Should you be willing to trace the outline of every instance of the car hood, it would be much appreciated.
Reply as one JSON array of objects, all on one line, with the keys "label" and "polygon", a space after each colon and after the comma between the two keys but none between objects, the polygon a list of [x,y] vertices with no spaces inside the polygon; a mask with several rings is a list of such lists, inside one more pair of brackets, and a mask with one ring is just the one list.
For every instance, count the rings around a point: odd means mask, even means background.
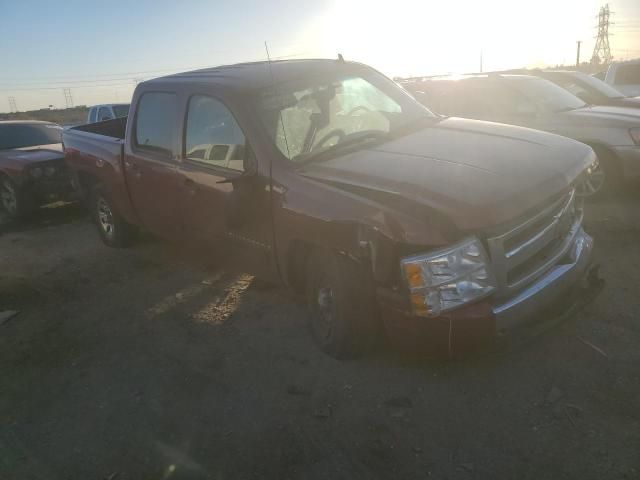
[{"label": "car hood", "polygon": [[52,144],[48,145],[43,145],[5,150],[0,150],[0,161],[8,161],[15,163],[27,164],[60,159],[64,157],[63,149],[61,144]]},{"label": "car hood", "polygon": [[582,124],[587,123],[596,123],[601,125],[604,121],[610,125],[631,126],[640,126],[640,109],[620,106],[588,106],[566,112],[563,112],[563,116],[574,120]]},{"label": "car hood", "polygon": [[559,136],[525,128],[480,121],[455,118],[447,118],[430,127],[397,139],[336,158],[306,166],[301,171],[302,175],[339,186],[356,187],[359,192],[373,191],[382,192],[421,204],[444,215],[461,230],[483,229],[504,223],[535,209],[569,187],[582,173],[595,156],[589,146]]}]

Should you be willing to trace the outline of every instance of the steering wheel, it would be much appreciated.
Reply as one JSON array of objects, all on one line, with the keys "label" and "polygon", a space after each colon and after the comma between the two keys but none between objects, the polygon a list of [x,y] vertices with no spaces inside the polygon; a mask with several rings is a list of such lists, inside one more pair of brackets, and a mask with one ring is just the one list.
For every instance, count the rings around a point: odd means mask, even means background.
[{"label": "steering wheel", "polygon": [[337,137],[339,142],[343,140],[346,136],[346,134],[343,130],[339,129],[334,129],[322,137],[313,147],[313,149],[319,148],[323,147],[325,143],[332,138]]},{"label": "steering wheel", "polygon": [[365,112],[370,113],[371,111],[370,109],[363,105],[359,105],[350,110],[347,114],[348,116],[352,116],[355,113],[361,110]]}]

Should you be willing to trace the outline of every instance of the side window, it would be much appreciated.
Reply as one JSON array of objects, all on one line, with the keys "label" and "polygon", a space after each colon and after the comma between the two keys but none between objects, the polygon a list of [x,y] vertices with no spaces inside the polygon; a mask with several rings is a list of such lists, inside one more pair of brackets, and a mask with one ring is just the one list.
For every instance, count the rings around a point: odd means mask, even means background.
[{"label": "side window", "polygon": [[245,145],[246,141],[243,133],[229,109],[221,102],[211,97],[199,95],[194,95],[189,101],[186,126],[185,145],[185,153],[187,159],[210,165],[226,168],[238,171],[244,171]]},{"label": "side window", "polygon": [[97,115],[97,108],[93,107],[90,110],[89,119],[89,123],[95,123],[96,121]]},{"label": "side window", "polygon": [[619,65],[615,77],[615,84],[622,85],[640,84],[640,64],[630,64],[628,65]]},{"label": "side window", "polygon": [[170,157],[174,155],[175,121],[177,114],[177,98],[175,94],[162,92],[149,92],[142,95],[138,103],[135,127],[135,138],[134,143],[137,148],[162,154]]},{"label": "side window", "polygon": [[98,112],[98,121],[104,121],[109,120],[113,118],[110,111],[107,107],[100,107],[99,111]]}]

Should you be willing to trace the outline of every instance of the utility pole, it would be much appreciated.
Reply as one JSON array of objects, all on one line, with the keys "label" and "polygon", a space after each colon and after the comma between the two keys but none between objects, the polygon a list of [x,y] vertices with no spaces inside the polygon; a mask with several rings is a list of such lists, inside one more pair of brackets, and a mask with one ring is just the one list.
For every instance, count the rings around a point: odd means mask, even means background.
[{"label": "utility pole", "polygon": [[598,17],[598,27],[597,25],[598,32],[591,60],[591,64],[607,64],[611,62],[612,58],[609,43],[609,36],[610,16],[611,14],[608,3],[603,7],[601,7]]},{"label": "utility pole", "polygon": [[18,111],[17,109],[15,97],[11,96],[9,97],[8,97],[10,112],[11,113],[17,113]]},{"label": "utility pole", "polygon": [[64,88],[63,91],[65,99],[66,108],[72,108],[74,107],[73,100],[70,88]]},{"label": "utility pole", "polygon": [[576,64],[576,68],[579,68],[580,64],[580,55],[581,41],[577,41],[577,45]]}]

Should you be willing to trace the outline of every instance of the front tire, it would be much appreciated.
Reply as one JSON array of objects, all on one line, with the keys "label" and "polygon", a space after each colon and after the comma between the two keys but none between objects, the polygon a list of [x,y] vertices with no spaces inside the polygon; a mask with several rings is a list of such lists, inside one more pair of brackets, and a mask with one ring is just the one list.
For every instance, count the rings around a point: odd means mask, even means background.
[{"label": "front tire", "polygon": [[596,169],[578,188],[577,194],[586,199],[599,199],[609,195],[614,195],[618,193],[624,185],[622,172],[615,156],[604,148],[597,146],[592,146],[593,149],[598,159],[598,165]]},{"label": "front tire", "polygon": [[96,225],[99,234],[102,240],[108,247],[121,248],[128,246],[131,242],[132,238],[132,228],[117,212],[108,196],[99,188],[94,191],[92,198],[92,216]]},{"label": "front tire", "polygon": [[359,356],[371,350],[375,345],[379,331],[379,323],[375,311],[375,294],[370,274],[360,265],[347,257],[336,253],[319,250],[312,253],[308,266],[307,300],[310,312],[309,325],[313,338],[322,351],[333,357],[341,359]]},{"label": "front tire", "polygon": [[2,207],[11,220],[16,220],[25,216],[34,210],[33,202],[29,202],[25,195],[21,192],[19,187],[9,178],[5,176],[0,176],[0,199]]}]

